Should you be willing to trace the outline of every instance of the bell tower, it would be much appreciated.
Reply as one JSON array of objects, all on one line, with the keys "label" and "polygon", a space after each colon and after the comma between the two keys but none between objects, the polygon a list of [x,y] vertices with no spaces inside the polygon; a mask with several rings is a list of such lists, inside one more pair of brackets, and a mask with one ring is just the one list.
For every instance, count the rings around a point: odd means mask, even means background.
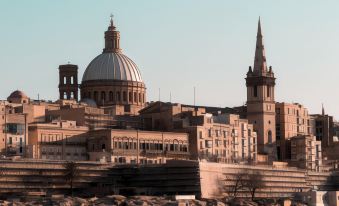
[{"label": "bell tower", "polygon": [[59,68],[59,99],[63,100],[65,99],[69,100],[73,99],[77,101],[78,99],[78,65],[67,64],[65,65],[60,65]]},{"label": "bell tower", "polygon": [[255,53],[254,64],[253,70],[250,65],[247,75],[246,79],[247,93],[247,117],[250,123],[254,125],[254,129],[257,133],[258,154],[267,154],[270,162],[276,159],[276,137],[275,114],[275,95],[274,91],[275,83],[275,79],[273,71],[271,65],[268,69],[267,66],[265,52],[263,41],[260,18],[259,17],[257,36]]}]

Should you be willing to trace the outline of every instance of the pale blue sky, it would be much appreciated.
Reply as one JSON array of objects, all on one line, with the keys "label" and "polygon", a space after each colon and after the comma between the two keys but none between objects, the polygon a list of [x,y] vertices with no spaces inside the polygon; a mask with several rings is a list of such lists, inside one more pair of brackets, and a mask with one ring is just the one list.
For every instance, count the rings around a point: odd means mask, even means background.
[{"label": "pale blue sky", "polygon": [[93,58],[102,52],[104,32],[108,27],[110,13],[115,14],[115,23],[121,33],[121,45],[124,53],[137,63],[147,87],[148,101],[158,100],[158,88],[161,88],[161,100],[169,102],[169,93],[172,92],[172,101],[189,104],[193,104],[193,86],[197,89],[197,104],[215,106],[235,106],[243,104],[246,100],[245,76],[249,65],[253,64],[258,15],[262,17],[262,24],[268,64],[272,66],[277,78],[276,101],[298,102],[306,106],[313,113],[320,113],[322,101],[328,113],[339,118],[339,98],[338,94],[339,62],[339,1],[285,0],[247,0],[232,1],[220,0],[155,0],[87,1],[63,0],[56,1],[39,0],[31,1],[1,0],[0,8],[0,99],[4,99],[15,89],[23,90],[32,98],[37,98],[38,92],[41,98],[56,100],[58,95],[58,65],[69,62],[80,65],[79,76],[80,80],[86,67]]}]

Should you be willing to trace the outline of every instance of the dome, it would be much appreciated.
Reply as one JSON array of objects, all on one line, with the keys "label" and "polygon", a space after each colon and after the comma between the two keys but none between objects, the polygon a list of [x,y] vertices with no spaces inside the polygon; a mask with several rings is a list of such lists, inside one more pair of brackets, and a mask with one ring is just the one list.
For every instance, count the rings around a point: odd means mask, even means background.
[{"label": "dome", "polygon": [[106,52],[108,53],[103,53],[99,55],[91,61],[84,73],[82,81],[99,80],[117,80],[128,81],[143,82],[141,76],[140,72],[136,64],[129,58],[125,55],[121,53],[115,52]]},{"label": "dome", "polygon": [[28,99],[28,96],[23,92],[19,90],[15,90],[17,91],[12,92],[8,98],[9,99]]},{"label": "dome", "polygon": [[17,90],[13,92],[12,92],[8,98],[6,99],[11,103],[29,103],[29,98],[24,92]]},{"label": "dome", "polygon": [[85,98],[81,100],[81,103],[84,103],[88,105],[89,106],[93,107],[97,107],[97,104],[96,103],[93,99]]}]

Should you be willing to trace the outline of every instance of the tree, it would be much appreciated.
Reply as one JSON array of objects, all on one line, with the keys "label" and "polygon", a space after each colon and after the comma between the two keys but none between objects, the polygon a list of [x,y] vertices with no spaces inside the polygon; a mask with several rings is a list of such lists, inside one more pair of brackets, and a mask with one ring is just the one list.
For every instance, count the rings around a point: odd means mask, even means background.
[{"label": "tree", "polygon": [[74,181],[77,177],[79,173],[79,171],[78,167],[76,163],[72,161],[68,161],[63,165],[65,169],[65,176],[64,176],[66,180],[70,187],[72,198],[73,196],[73,185]]},{"label": "tree", "polygon": [[225,186],[225,189],[228,194],[234,198],[236,198],[238,195],[239,191],[241,191],[244,189],[245,183],[245,179],[247,175],[245,172],[240,172],[236,174],[231,176],[228,176],[225,180],[229,182],[229,184]]},{"label": "tree", "polygon": [[251,195],[251,199],[254,200],[255,196],[255,194],[257,191],[257,190],[262,188],[265,187],[264,178],[264,177],[261,173],[257,172],[249,172],[246,176],[243,187],[245,188],[249,191]]}]

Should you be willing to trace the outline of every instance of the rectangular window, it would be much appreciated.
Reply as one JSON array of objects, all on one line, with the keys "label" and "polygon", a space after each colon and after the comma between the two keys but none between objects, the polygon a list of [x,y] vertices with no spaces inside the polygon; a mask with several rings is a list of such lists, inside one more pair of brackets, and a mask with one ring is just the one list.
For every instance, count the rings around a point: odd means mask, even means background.
[{"label": "rectangular window", "polygon": [[267,86],[267,97],[270,97],[270,86]]},{"label": "rectangular window", "polygon": [[257,97],[258,95],[258,91],[256,90],[258,90],[257,86],[254,86],[254,97]]}]

